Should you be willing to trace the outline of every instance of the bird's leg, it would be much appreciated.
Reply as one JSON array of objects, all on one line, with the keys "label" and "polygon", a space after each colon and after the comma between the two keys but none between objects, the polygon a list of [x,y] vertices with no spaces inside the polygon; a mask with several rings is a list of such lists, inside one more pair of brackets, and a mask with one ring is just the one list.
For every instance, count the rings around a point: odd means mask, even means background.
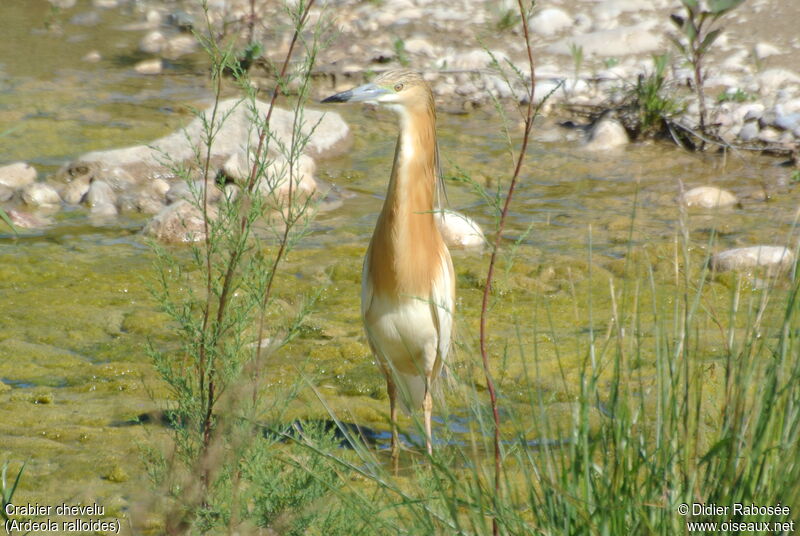
[{"label": "bird's leg", "polygon": [[393,471],[396,476],[399,471],[399,441],[397,425],[397,393],[396,386],[391,377],[392,371],[387,371],[386,377],[387,379],[387,388],[390,404],[391,438],[391,456]]},{"label": "bird's leg", "polygon": [[426,438],[426,446],[428,454],[432,456],[432,428],[431,424],[432,414],[432,395],[429,387],[431,383],[427,382],[423,402],[424,423]]}]

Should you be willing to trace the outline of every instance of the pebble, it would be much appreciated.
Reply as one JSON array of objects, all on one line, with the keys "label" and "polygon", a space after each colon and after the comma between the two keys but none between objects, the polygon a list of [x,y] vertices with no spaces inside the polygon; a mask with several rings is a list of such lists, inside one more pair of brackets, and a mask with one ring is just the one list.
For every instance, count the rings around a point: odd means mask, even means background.
[{"label": "pebble", "polygon": [[138,63],[134,66],[134,70],[138,73],[148,75],[154,75],[159,74],[163,72],[163,62],[160,58],[154,59],[144,60]]},{"label": "pebble", "polygon": [[694,206],[704,208],[720,208],[734,205],[738,203],[737,197],[732,193],[726,190],[711,186],[699,186],[684,192],[682,199],[683,203],[690,207]]},{"label": "pebble", "polygon": [[486,241],[483,232],[480,227],[475,221],[464,215],[455,211],[449,210],[436,211],[434,216],[438,228],[447,246],[451,248],[467,248],[480,247],[484,245]]},{"label": "pebble", "polygon": [[773,270],[784,270],[793,266],[795,261],[793,253],[788,248],[781,246],[770,246],[762,245],[731,249],[716,254],[711,258],[710,263],[712,268],[719,271],[746,270],[757,268],[765,268]]},{"label": "pebble", "polygon": [[96,50],[92,50],[83,56],[82,61],[89,63],[97,63],[102,60],[102,56],[100,52]]},{"label": "pebble", "polygon": [[618,120],[610,118],[603,118],[591,128],[587,134],[587,140],[584,146],[585,150],[596,151],[606,151],[622,147],[629,143],[629,138],[625,129]]},{"label": "pebble", "polygon": [[29,164],[22,162],[17,162],[0,167],[0,185],[6,186],[12,189],[17,190],[22,188],[34,182],[37,176],[35,168]]},{"label": "pebble", "polygon": [[25,187],[22,191],[22,198],[25,203],[30,206],[45,207],[54,207],[60,205],[61,199],[58,193],[54,187],[46,183],[35,182]]}]

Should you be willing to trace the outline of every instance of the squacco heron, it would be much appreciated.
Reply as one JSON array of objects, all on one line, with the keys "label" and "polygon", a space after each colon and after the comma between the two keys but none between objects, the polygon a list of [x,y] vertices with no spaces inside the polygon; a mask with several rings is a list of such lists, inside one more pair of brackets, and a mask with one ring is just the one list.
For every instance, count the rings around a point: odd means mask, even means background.
[{"label": "squacco heron", "polygon": [[399,114],[400,129],[386,197],[363,263],[361,314],[368,342],[386,379],[392,428],[391,455],[396,468],[399,455],[397,424],[398,401],[411,410],[423,409],[427,452],[432,453],[431,429],[432,389],[447,357],[451,341],[455,295],[454,271],[450,255],[435,222],[434,210],[439,209],[439,181],[434,98],[429,86],[418,73],[402,70],[393,70],[380,75],[372,82],[326,98],[321,102],[368,102],[387,106]]}]

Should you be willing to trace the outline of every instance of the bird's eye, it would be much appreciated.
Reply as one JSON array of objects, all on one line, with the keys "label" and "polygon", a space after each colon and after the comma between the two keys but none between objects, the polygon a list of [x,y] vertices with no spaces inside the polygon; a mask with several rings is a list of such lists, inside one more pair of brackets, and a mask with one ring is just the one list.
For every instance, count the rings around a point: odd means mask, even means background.
[{"label": "bird's eye", "polygon": [[402,90],[404,86],[402,83],[399,83],[395,85],[394,88],[395,91],[398,92]]}]

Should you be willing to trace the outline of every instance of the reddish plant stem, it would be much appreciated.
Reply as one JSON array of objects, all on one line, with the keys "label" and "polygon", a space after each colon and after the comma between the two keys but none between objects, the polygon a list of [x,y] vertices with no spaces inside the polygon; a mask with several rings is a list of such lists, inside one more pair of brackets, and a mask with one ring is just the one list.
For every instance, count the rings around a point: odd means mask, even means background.
[{"label": "reddish plant stem", "polygon": [[[497,391],[490,371],[487,347],[487,322],[489,299],[491,291],[495,265],[510,204],[520,173],[529,142],[532,125],[535,114],[534,102],[535,84],[535,71],[526,13],[521,0],[517,0],[522,20],[523,32],[526,43],[528,60],[530,68],[530,84],[529,97],[525,117],[523,140],[501,214],[496,233],[483,292],[480,321],[480,351],[491,404],[494,423],[494,484],[495,498],[499,497],[501,489],[501,472],[502,468],[500,434],[500,420],[497,399]],[[499,535],[499,526],[496,515],[492,517],[492,527],[493,535]]]},{"label": "reddish plant stem", "polygon": [[[271,270],[262,302],[255,358],[256,364],[260,363],[264,328],[264,315],[270,297],[275,275],[279,264],[283,257],[288,243],[288,236],[292,223],[293,184],[294,180],[293,176],[294,160],[290,158],[289,165],[289,190],[287,198],[287,216],[283,235]],[[285,75],[293,50],[315,0],[309,0],[305,6],[297,25],[278,79],[279,82]],[[269,121],[275,101],[280,90],[280,82],[275,89],[265,121],[265,128],[269,126]],[[254,182],[258,159],[255,161],[250,182]],[[296,128],[292,129],[292,152],[295,142]],[[267,130],[262,130],[259,142],[260,147]],[[250,184],[249,191],[253,190]]]}]

